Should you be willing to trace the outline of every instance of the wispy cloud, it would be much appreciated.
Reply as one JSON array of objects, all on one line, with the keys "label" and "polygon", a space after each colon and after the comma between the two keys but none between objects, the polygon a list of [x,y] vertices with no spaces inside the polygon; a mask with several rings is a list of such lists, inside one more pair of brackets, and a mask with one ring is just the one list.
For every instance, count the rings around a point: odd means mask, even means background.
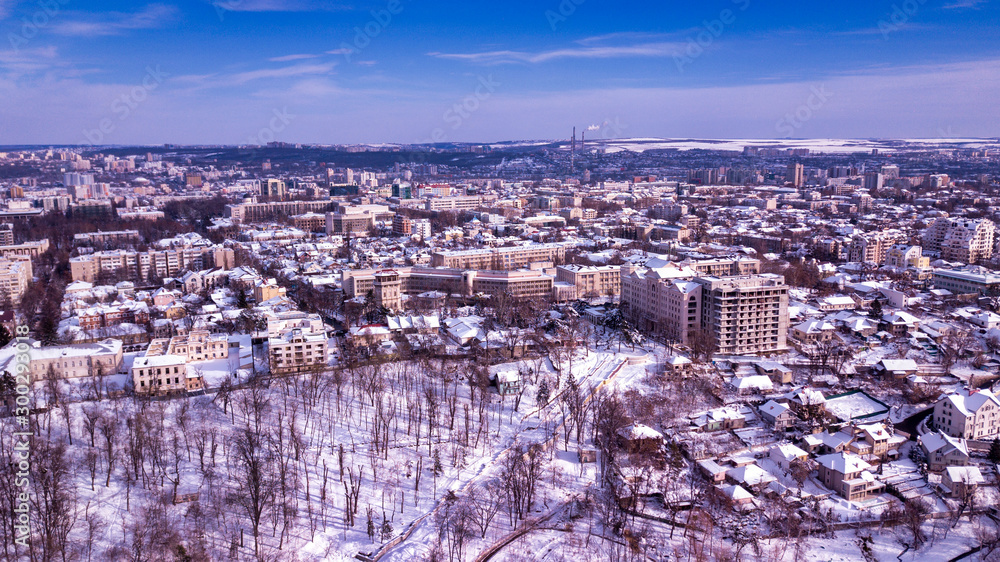
[{"label": "wispy cloud", "polygon": [[16,4],[18,0],[0,0],[0,21],[8,16],[12,9]]},{"label": "wispy cloud", "polygon": [[235,84],[243,84],[260,79],[281,78],[286,78],[307,75],[324,75],[330,73],[337,64],[333,62],[321,64],[300,64],[278,68],[266,69],[261,69],[239,73],[229,77]]},{"label": "wispy cloud", "polygon": [[944,6],[945,9],[978,9],[982,5],[986,4],[989,0],[957,0]]},{"label": "wispy cloud", "polygon": [[74,36],[91,37],[121,35],[129,31],[158,28],[171,21],[178,15],[177,7],[161,4],[151,4],[135,13],[107,12],[100,14],[88,14],[74,13],[80,18],[75,20],[62,20],[53,25],[53,31],[58,34],[66,36]]},{"label": "wispy cloud", "polygon": [[659,42],[625,46],[582,46],[534,52],[503,50],[475,53],[450,53],[432,52],[427,54],[438,58],[483,64],[542,63],[562,59],[600,59],[630,57],[654,57],[671,56],[683,47],[683,43],[671,42]]},{"label": "wispy cloud", "polygon": [[56,47],[50,46],[30,49],[0,51],[0,73],[9,79],[15,79],[20,77],[47,71],[55,66],[61,65]]},{"label": "wispy cloud", "polygon": [[320,0],[212,0],[208,2],[220,10],[238,12],[302,12],[325,11],[346,11],[354,8],[350,5],[333,3]]},{"label": "wispy cloud", "polygon": [[267,59],[268,61],[273,62],[289,62],[299,60],[303,60],[316,58],[320,55],[312,54],[291,54],[289,55],[274,57]]}]

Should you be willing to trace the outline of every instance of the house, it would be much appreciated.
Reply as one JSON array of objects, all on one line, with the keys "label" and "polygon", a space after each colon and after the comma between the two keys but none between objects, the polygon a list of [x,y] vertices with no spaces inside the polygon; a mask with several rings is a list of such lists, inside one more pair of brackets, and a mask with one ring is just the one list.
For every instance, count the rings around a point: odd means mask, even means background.
[{"label": "house", "polygon": [[[898,449],[907,439],[902,436],[896,436],[882,422],[855,426],[854,433],[856,439],[847,445],[850,451],[872,462],[883,460],[887,458],[894,458],[898,456]],[[846,427],[843,431],[849,431]]]},{"label": "house", "polygon": [[750,394],[772,390],[773,384],[769,377],[762,375],[750,375],[742,377],[734,377],[731,383],[739,394]]},{"label": "house", "polygon": [[917,363],[911,359],[883,359],[875,366],[875,370],[889,374],[897,378],[904,378],[910,375],[917,374],[919,369]]},{"label": "house", "polygon": [[938,472],[950,466],[963,466],[968,465],[970,458],[966,440],[952,437],[942,432],[935,432],[920,436],[919,441],[928,463],[928,471]]},{"label": "house", "polygon": [[967,498],[979,486],[985,483],[985,479],[978,468],[974,466],[951,466],[945,469],[940,485],[942,489],[949,497],[962,499]]},{"label": "house", "polygon": [[705,432],[709,432],[743,428],[746,424],[746,414],[735,407],[724,407],[714,409],[699,415],[695,415],[692,419],[693,425],[698,429]]},{"label": "house", "polygon": [[824,312],[848,310],[852,310],[856,308],[857,304],[854,299],[849,296],[835,295],[834,296],[824,297],[817,299],[818,308]]},{"label": "house", "polygon": [[776,480],[774,476],[756,464],[750,464],[727,471],[726,480],[748,488],[762,487]]},{"label": "house", "polygon": [[655,453],[659,451],[663,445],[664,437],[661,433],[646,425],[639,423],[635,423],[631,425],[621,429],[618,433],[619,440],[623,449],[629,453]]},{"label": "house", "polygon": [[973,390],[963,389],[947,396],[938,401],[934,408],[932,421],[935,428],[953,437],[978,440],[991,439],[1000,435],[1000,399],[989,390]]},{"label": "house", "polygon": [[697,464],[699,468],[706,477],[712,482],[717,484],[725,481],[725,479],[728,468],[720,465],[713,460],[709,459],[699,460]]},{"label": "house", "polygon": [[771,400],[759,407],[759,410],[762,420],[772,425],[776,431],[783,431],[792,426],[797,419],[789,406]]},{"label": "house", "polygon": [[871,495],[878,493],[885,487],[869,470],[871,466],[860,457],[849,453],[840,452],[821,456],[816,459],[819,466],[819,478],[823,485],[850,501],[863,501]]},{"label": "house", "polygon": [[783,469],[788,470],[791,464],[796,461],[804,461],[808,459],[808,453],[795,445],[789,444],[783,444],[771,448],[767,456]]},{"label": "house", "polygon": [[894,336],[906,335],[915,332],[918,328],[920,323],[919,319],[905,312],[899,311],[895,311],[883,314],[881,325],[883,328]]},{"label": "house", "polygon": [[768,376],[776,384],[791,384],[793,377],[793,371],[780,363],[773,361],[762,361],[755,364],[755,368],[759,374]]},{"label": "house", "polygon": [[668,358],[665,364],[665,373],[671,375],[680,375],[689,374],[692,370],[693,363],[688,357],[678,355]]},{"label": "house", "polygon": [[811,453],[829,454],[834,453],[839,453],[845,450],[850,443],[854,440],[853,436],[842,432],[832,433],[821,433],[808,435],[803,438],[802,445],[805,450]]},{"label": "house", "polygon": [[497,388],[499,394],[504,395],[511,395],[518,394],[522,388],[522,382],[520,373],[516,371],[502,371],[494,374],[494,383]]},{"label": "house", "polygon": [[717,489],[719,494],[726,499],[735,507],[744,506],[753,502],[753,495],[739,485],[729,485],[725,486],[718,486]]},{"label": "house", "polygon": [[834,333],[836,330],[835,326],[829,322],[822,320],[810,320],[792,327],[792,336],[799,341],[807,343],[812,343],[832,340]]}]

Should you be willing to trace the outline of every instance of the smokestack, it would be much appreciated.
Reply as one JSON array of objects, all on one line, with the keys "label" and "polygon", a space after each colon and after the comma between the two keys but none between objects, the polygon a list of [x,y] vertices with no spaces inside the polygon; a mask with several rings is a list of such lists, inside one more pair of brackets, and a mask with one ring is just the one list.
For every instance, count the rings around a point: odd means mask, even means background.
[{"label": "smokestack", "polygon": [[576,129],[574,125],[573,130],[571,149],[571,170],[575,170],[575,161],[576,139]]}]

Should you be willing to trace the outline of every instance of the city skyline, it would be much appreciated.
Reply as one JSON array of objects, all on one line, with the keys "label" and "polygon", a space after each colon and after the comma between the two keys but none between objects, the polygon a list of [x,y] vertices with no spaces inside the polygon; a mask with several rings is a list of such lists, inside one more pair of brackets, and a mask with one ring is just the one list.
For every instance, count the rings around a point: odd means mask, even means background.
[{"label": "city skyline", "polygon": [[728,0],[696,6],[644,6],[641,13],[592,0],[476,6],[454,3],[427,5],[401,0],[350,3],[267,0],[153,3],[0,1],[0,98],[0,144],[262,144],[272,140],[309,143],[368,143],[493,142],[503,140],[565,138],[573,125],[595,138],[957,138],[994,137],[999,110],[987,102],[1000,85],[1000,44],[989,26],[999,10],[988,2],[915,0],[831,6],[763,5],[751,0]]}]

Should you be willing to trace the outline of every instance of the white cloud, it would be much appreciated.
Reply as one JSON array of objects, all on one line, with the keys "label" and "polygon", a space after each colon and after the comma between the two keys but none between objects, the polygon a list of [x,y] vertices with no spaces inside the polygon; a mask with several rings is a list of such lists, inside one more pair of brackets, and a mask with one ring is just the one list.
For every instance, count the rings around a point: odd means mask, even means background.
[{"label": "white cloud", "polygon": [[953,2],[944,6],[945,9],[978,9],[980,5],[986,4],[989,0],[957,0]]},{"label": "white cloud", "polygon": [[319,0],[212,0],[208,2],[219,11],[246,12],[301,12],[324,11],[344,11],[353,9],[350,5],[336,4]]},{"label": "white cloud", "polygon": [[61,20],[53,24],[53,31],[59,35],[91,37],[120,35],[128,31],[158,28],[174,19],[178,12],[177,7],[161,4],[151,4],[136,13],[108,12],[99,15],[89,14],[73,21]]},{"label": "white cloud", "polygon": [[268,61],[273,62],[289,62],[299,60],[303,60],[316,58],[320,55],[312,54],[292,54],[290,55],[280,56],[267,59]]},{"label": "white cloud", "polygon": [[307,75],[321,75],[330,73],[337,64],[335,62],[320,64],[300,64],[277,68],[267,69],[261,69],[238,73],[226,78],[236,84],[244,84],[255,80],[275,78],[286,78]]},{"label": "white cloud", "polygon": [[599,59],[629,57],[655,57],[672,56],[685,46],[681,43],[667,42],[659,42],[625,46],[617,46],[573,47],[537,52],[531,52],[504,50],[476,53],[447,53],[433,52],[427,54],[438,58],[484,64],[527,63],[542,63],[560,59]]}]

